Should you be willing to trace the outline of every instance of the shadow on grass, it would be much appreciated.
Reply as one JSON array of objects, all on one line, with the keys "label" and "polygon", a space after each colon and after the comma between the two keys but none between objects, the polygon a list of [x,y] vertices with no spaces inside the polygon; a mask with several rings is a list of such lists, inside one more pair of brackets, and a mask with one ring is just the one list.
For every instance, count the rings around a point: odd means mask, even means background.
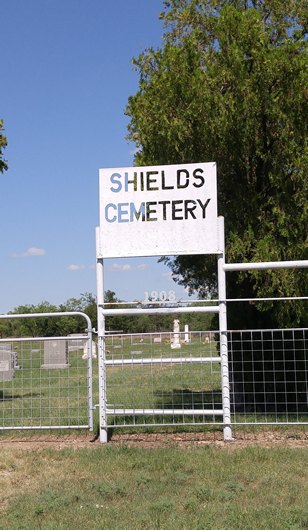
[{"label": "shadow on grass", "polygon": [[16,399],[30,398],[42,396],[44,394],[40,393],[33,393],[17,394],[11,395],[13,394],[6,394],[2,391],[0,391],[0,401],[12,401]]},{"label": "shadow on grass", "polygon": [[233,413],[261,413],[265,415],[270,414],[308,414],[307,373],[307,360],[308,330],[295,329],[293,330],[259,330],[238,332],[234,331],[229,333],[230,368],[230,374],[232,409]]},{"label": "shadow on grass", "polygon": [[[192,426],[198,427],[203,425],[203,430],[205,423],[213,424],[213,421],[218,424],[221,420],[221,416],[216,416],[206,411],[220,410],[222,407],[222,397],[220,389],[215,389],[211,391],[194,391],[188,388],[182,389],[176,388],[166,392],[159,390],[154,393],[155,399],[155,403],[151,406],[144,407],[148,409],[161,409],[162,414],[150,415],[136,415],[112,416],[113,425],[122,428],[126,428],[142,427],[142,432],[153,432],[157,431],[157,427],[164,428],[176,428],[177,431],[189,428],[191,430]],[[113,434],[116,430],[111,424],[108,428],[108,439],[111,439]],[[197,411],[187,415],[176,412],[182,409]],[[165,414],[163,410],[174,410],[174,414]]]},{"label": "shadow on grass", "polygon": [[154,392],[156,399],[156,408],[171,409],[221,409],[222,405],[222,397],[221,390],[217,388],[210,391],[195,391],[187,388],[185,389],[173,389],[167,392],[159,391]]}]

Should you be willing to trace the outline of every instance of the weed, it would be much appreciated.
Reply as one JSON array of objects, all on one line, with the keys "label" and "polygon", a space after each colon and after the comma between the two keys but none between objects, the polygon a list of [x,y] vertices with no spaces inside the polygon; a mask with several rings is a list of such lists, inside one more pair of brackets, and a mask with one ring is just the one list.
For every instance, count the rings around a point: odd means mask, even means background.
[{"label": "weed", "polygon": [[104,498],[108,498],[111,499],[117,496],[119,497],[123,497],[127,495],[127,493],[126,488],[124,484],[120,484],[103,482],[97,486],[97,493],[98,491],[100,497]]},{"label": "weed", "polygon": [[214,492],[212,488],[208,485],[204,484],[205,485],[198,486],[195,490],[195,494],[196,496],[200,502],[207,502],[211,501],[214,497]]}]

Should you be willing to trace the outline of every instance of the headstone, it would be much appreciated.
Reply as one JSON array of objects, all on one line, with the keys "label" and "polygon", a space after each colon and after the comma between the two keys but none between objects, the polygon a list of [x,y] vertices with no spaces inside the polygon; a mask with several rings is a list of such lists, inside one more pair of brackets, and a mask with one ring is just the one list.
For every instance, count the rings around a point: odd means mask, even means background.
[{"label": "headstone", "polygon": [[154,337],[153,342],[156,343],[161,343],[162,341],[161,337]]},{"label": "headstone", "polygon": [[83,350],[86,344],[87,338],[87,336],[83,334],[71,334],[68,336],[72,338],[72,340],[69,340],[68,349],[68,351],[72,351]]},{"label": "headstone", "polygon": [[184,341],[186,344],[190,344],[191,341],[190,336],[189,329],[189,325],[187,324],[185,324],[184,331],[185,333],[184,337]]},{"label": "headstone", "polygon": [[12,343],[6,343],[2,342],[4,343],[0,343],[0,351],[12,351]]},{"label": "headstone", "polygon": [[[96,348],[96,344],[93,340],[92,343],[92,358],[95,359],[97,358]],[[84,353],[83,354],[82,359],[87,359],[87,341],[84,345],[83,350]]]},{"label": "headstone", "polygon": [[51,340],[45,341],[44,346],[44,363],[41,368],[48,369],[56,369],[67,368],[69,367],[68,360],[68,345],[66,340],[54,339],[56,340]]},{"label": "headstone", "polygon": [[0,352],[4,351],[11,352],[11,360],[12,368],[13,370],[21,368],[18,362],[18,356],[17,352],[13,351],[12,352],[13,344],[11,343],[0,343]]},{"label": "headstone", "polygon": [[211,339],[210,338],[210,333],[205,333],[204,336],[204,343],[206,344],[210,343]]},{"label": "headstone", "polygon": [[13,379],[15,371],[14,370],[12,352],[8,350],[7,351],[3,350],[0,350],[0,381],[10,381]]},{"label": "headstone", "polygon": [[174,326],[173,335],[171,343],[171,349],[179,349],[181,348],[180,335],[180,321],[176,319],[175,321],[174,319]]},{"label": "headstone", "polygon": [[21,365],[20,367],[18,360],[18,356],[17,352],[13,351],[15,352],[11,352],[12,358],[12,364],[14,369],[17,370],[21,369]]}]

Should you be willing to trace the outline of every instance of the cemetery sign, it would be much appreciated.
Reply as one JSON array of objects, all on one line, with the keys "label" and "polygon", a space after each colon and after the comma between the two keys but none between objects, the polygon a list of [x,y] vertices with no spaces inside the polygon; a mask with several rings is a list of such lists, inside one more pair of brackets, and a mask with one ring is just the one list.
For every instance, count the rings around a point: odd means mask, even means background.
[{"label": "cemetery sign", "polygon": [[103,258],[172,255],[195,254],[217,254],[223,252],[219,245],[217,205],[216,163],[208,163],[100,169],[99,175],[100,225],[98,229],[97,258]]}]

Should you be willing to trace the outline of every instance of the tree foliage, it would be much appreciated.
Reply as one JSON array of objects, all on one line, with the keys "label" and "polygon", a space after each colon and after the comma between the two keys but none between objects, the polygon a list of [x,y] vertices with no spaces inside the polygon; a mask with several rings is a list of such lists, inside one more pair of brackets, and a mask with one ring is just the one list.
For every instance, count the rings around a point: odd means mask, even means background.
[{"label": "tree foliage", "polygon": [[0,171],[1,173],[8,169],[7,163],[6,162],[3,158],[3,150],[7,145],[7,140],[4,134],[3,133],[3,122],[0,118]]},{"label": "tree foliage", "polygon": [[[142,165],[216,161],[218,166],[218,212],[225,217],[226,235],[226,257],[229,262],[307,259],[307,70],[306,66],[307,50],[306,30],[308,9],[305,0],[254,0],[167,0],[162,15],[166,30],[163,48],[156,50],[148,49],[133,61],[139,73],[139,91],[128,100],[127,113],[130,117],[129,137],[137,146],[135,164]],[[298,270],[234,273],[228,275],[228,297],[301,296],[306,273]],[[299,302],[280,302],[273,306],[263,303],[245,308],[244,319],[238,323],[239,306],[230,309],[231,325],[299,325],[305,322],[304,305]],[[182,256],[167,260],[177,280],[204,295],[216,285],[216,261],[205,257]]]},{"label": "tree foliage", "polygon": [[[215,329],[215,322],[210,314],[194,314],[182,315],[172,314],[168,315],[150,314],[111,316],[106,317],[106,330],[110,332],[137,333],[166,332],[173,330],[173,320],[178,317],[181,321],[181,329],[184,330],[184,324],[188,324],[191,331],[198,331],[206,329]],[[82,316],[63,316],[57,317],[42,316],[29,318],[7,319],[0,321],[0,338],[13,337],[41,337],[64,336],[74,333],[84,333],[86,325],[85,320]],[[20,305],[7,314],[17,315],[40,313],[70,312],[75,311],[87,314],[91,320],[93,328],[97,330],[97,306],[96,297],[91,293],[83,293],[77,298],[71,298],[58,306],[51,304],[47,300],[36,305],[30,304]],[[114,291],[107,290],[104,295],[105,302],[109,304],[111,308],[123,308],[123,304]]]},{"label": "tree foliage", "polygon": [[[2,320],[0,323],[0,338],[11,337],[37,337],[64,336],[73,333],[84,333],[86,326],[85,319],[81,316],[72,316],[58,317],[43,316],[37,317]],[[57,306],[46,301],[43,301],[37,305],[31,304],[20,305],[7,314],[16,315],[40,313],[42,314],[47,313],[78,311],[87,314],[91,320],[93,327],[97,326],[96,299],[91,293],[81,294],[79,298],[71,298],[64,303]]]}]

